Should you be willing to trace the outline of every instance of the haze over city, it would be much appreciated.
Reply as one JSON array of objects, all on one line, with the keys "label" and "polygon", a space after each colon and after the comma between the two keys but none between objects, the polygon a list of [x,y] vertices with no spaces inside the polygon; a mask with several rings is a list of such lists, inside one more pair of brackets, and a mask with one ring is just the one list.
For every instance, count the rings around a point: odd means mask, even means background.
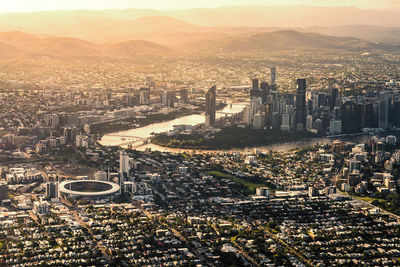
[{"label": "haze over city", "polygon": [[393,0],[233,0],[206,0],[194,1],[172,0],[167,2],[160,0],[139,1],[135,0],[117,0],[113,1],[101,0],[83,0],[79,1],[75,0],[60,0],[58,1],[44,0],[31,1],[27,0],[17,0],[12,2],[8,1],[0,4],[0,10],[2,13],[9,12],[28,12],[50,10],[72,10],[85,9],[92,10],[115,9],[125,9],[129,8],[142,9],[162,9],[167,10],[197,8],[211,8],[227,6],[246,6],[250,5],[257,6],[299,6],[303,5],[314,6],[344,6],[355,7],[365,9],[383,9],[387,8],[400,7],[399,1]]},{"label": "haze over city", "polygon": [[0,266],[368,266],[400,266],[400,2],[396,0],[175,0],[168,1],[97,0],[16,0],[0,2]]}]

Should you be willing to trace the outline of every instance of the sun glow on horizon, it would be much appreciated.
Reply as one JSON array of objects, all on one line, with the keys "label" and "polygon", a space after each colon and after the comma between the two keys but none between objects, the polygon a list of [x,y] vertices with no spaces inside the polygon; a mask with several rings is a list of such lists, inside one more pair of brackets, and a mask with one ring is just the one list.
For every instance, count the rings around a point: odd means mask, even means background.
[{"label": "sun glow on horizon", "polygon": [[74,10],[83,9],[90,10],[121,9],[133,8],[142,9],[153,9],[166,10],[196,8],[212,8],[224,6],[245,5],[256,5],[275,6],[298,5],[327,6],[353,6],[359,8],[367,9],[396,7],[400,7],[400,1],[394,0],[195,0],[148,0],[146,1],[132,0],[57,0],[16,0],[12,1],[0,1],[0,13],[19,12],[30,12],[54,10]]}]

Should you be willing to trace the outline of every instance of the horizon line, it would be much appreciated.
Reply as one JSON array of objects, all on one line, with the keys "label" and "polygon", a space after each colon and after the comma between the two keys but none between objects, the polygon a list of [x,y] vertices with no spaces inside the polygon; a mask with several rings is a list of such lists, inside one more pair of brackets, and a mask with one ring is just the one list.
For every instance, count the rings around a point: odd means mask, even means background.
[{"label": "horizon line", "polygon": [[237,5],[225,5],[214,7],[204,7],[182,8],[173,8],[169,9],[165,8],[156,9],[152,8],[137,8],[133,7],[119,8],[114,8],[92,9],[81,8],[73,9],[53,9],[45,10],[15,11],[7,11],[1,12],[0,10],[0,15],[25,14],[43,13],[52,12],[77,12],[82,11],[91,12],[114,11],[142,10],[143,11],[157,11],[161,12],[176,11],[200,10],[205,9],[216,9],[227,8],[250,7],[259,7],[263,8],[272,7],[278,7],[282,8],[287,7],[291,8],[296,7],[324,8],[349,8],[361,10],[378,11],[382,11],[399,10],[400,8],[398,7],[371,8],[362,8],[352,5],[347,5],[327,6],[309,5],[305,4],[301,5],[254,5],[247,5],[239,4]]}]

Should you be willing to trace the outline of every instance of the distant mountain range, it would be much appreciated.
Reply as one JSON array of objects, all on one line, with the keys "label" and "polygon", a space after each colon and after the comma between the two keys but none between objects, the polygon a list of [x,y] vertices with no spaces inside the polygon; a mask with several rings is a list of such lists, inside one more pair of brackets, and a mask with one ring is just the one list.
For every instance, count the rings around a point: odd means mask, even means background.
[{"label": "distant mountain range", "polygon": [[95,59],[142,59],[148,57],[159,57],[172,55],[174,51],[164,46],[142,40],[132,40],[106,45],[95,44],[78,38],[60,37],[40,37],[20,32],[4,32],[0,34],[0,58],[5,58],[24,57],[28,56],[32,58],[45,56],[57,59],[86,59],[90,58]]},{"label": "distant mountain range", "polygon": [[44,56],[62,60],[73,59],[99,59],[104,60],[108,59],[131,60],[178,56],[185,52],[190,53],[195,53],[199,52],[212,54],[216,51],[228,53],[237,53],[244,54],[257,52],[270,53],[293,50],[344,50],[365,49],[374,45],[372,43],[352,37],[338,37],[312,33],[303,33],[292,30],[283,30],[274,32],[234,34],[236,35],[206,33],[202,35],[192,36],[190,41],[188,35],[185,43],[181,45],[181,49],[174,49],[152,42],[144,40],[129,40],[107,44],[98,44],[81,39],[68,37],[49,37],[39,36],[18,32],[6,32],[0,33],[0,58],[31,57],[31,58]]},{"label": "distant mountain range", "polygon": [[[106,10],[92,11],[88,10],[66,11],[46,11],[30,13],[6,13],[0,15],[0,24],[4,26],[8,25],[13,27],[17,26],[24,27],[29,27],[33,29],[46,28],[52,29],[58,28],[62,25],[72,24],[80,21],[85,22],[90,20],[97,21],[100,19],[111,20],[133,20],[144,17],[165,16],[171,17],[189,22],[198,25],[210,27],[266,27],[270,26],[295,27],[328,26],[355,25],[367,25],[391,27],[400,27],[400,23],[399,19],[400,9],[382,9],[376,10],[360,9],[352,7],[330,7],[308,6],[249,6],[227,6],[216,8],[199,8],[180,10],[158,10],[144,9]],[[53,21],[49,26],[48,21]]]},{"label": "distant mountain range", "polygon": [[350,36],[376,42],[400,42],[400,9],[366,10],[347,7],[279,6],[272,7],[260,6],[236,6],[210,9],[171,10],[165,11],[132,9],[118,10],[89,11],[85,10],[71,11],[49,11],[30,13],[18,13],[0,14],[0,31],[20,31],[37,35],[57,36],[78,38],[97,43],[109,43],[140,39],[179,49],[187,44],[243,34],[262,33],[283,30],[292,30],[338,36]]},{"label": "distant mountain range", "polygon": [[290,7],[262,7],[247,6],[243,7],[228,7],[212,9],[196,9],[172,11],[138,10],[70,11],[56,11],[29,13],[0,14],[0,59],[46,57],[58,59],[135,60],[158,59],[164,57],[173,57],[191,53],[207,54],[212,56],[216,53],[247,54],[259,52],[266,53],[275,53],[289,51],[345,50],[349,51],[375,49],[398,49],[400,46],[390,43],[400,43],[400,10],[363,10],[352,8]]},{"label": "distant mountain range", "polygon": [[284,30],[280,31],[252,34],[245,36],[233,38],[221,43],[221,42],[215,44],[214,48],[220,49],[226,52],[271,52],[295,50],[331,50],[346,49],[350,50],[371,47],[371,43],[352,37],[338,37],[312,33],[303,33],[292,30]]}]

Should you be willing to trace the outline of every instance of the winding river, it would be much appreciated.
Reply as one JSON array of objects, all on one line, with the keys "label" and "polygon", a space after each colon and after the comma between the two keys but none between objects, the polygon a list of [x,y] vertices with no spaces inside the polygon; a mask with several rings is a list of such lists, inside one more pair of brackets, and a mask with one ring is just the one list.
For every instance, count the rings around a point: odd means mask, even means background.
[{"label": "winding river", "polygon": [[[203,123],[205,119],[204,114],[195,114],[177,118],[169,121],[154,123],[146,126],[123,131],[116,132],[104,135],[100,141],[100,144],[107,146],[119,146],[126,147],[122,144],[133,137],[148,138],[154,133],[166,132],[172,130],[174,125],[197,125]],[[154,151],[182,153],[195,151],[200,153],[223,152],[239,151],[242,152],[250,152],[256,149],[260,151],[286,151],[297,148],[319,144],[331,144],[334,139],[328,138],[314,138],[312,139],[305,139],[284,143],[280,143],[264,146],[224,150],[204,150],[182,149],[164,147],[149,143],[150,144],[142,144],[142,141],[137,141],[134,145],[134,149],[143,151],[149,149]],[[223,117],[227,114],[234,114],[242,111],[245,106],[243,103],[235,103],[237,104],[228,105],[222,110],[217,112],[217,118]],[[349,136],[338,138],[334,138],[344,141],[355,142],[359,143],[368,141],[369,135],[358,135],[356,136]],[[121,136],[124,136],[127,140],[121,140]]]},{"label": "winding river", "polygon": [[[122,141],[121,138],[123,136],[127,139],[135,137],[145,138],[149,138],[152,133],[157,133],[166,132],[172,130],[174,125],[197,125],[205,122],[205,118],[204,113],[202,114],[195,114],[181,117],[168,121],[156,123],[151,124],[143,127],[133,128],[133,129],[116,132],[104,135],[100,141],[100,144],[107,146],[117,146],[127,141]],[[242,103],[237,103],[235,104],[228,104],[224,109],[217,111],[216,117],[220,118],[229,114],[235,114],[241,112],[246,105]],[[136,149],[140,150],[143,146],[135,147]]]}]

